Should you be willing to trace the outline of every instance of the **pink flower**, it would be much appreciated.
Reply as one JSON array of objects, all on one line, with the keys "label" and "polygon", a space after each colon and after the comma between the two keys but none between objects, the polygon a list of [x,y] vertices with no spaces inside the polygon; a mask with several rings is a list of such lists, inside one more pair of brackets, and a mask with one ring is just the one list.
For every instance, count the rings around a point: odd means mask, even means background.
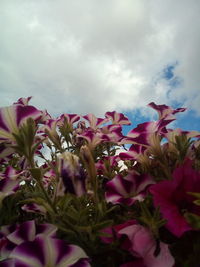
[{"label": "pink flower", "polygon": [[[159,248],[160,250],[158,255],[154,255],[157,247],[156,240],[154,239],[152,234],[149,229],[137,224],[133,224],[126,227],[122,229],[117,233],[122,234],[120,235],[125,234],[127,237],[131,245],[128,249],[130,253],[134,256],[138,258],[142,258],[142,260],[139,265],[135,265],[134,261],[132,266],[157,267],[160,266],[165,267],[172,267],[174,264],[174,259],[170,253],[169,248],[168,250],[168,245],[162,242],[159,243]],[[124,267],[127,266],[131,266],[129,262],[128,265],[124,265]],[[142,262],[143,262],[144,265],[142,265]]]},{"label": "pink flower", "polygon": [[157,208],[158,205],[163,216],[167,220],[166,227],[168,230],[178,237],[180,237],[183,233],[187,231],[192,230],[192,228],[186,220],[183,214],[188,211],[196,214],[200,215],[200,208],[193,203],[194,197],[188,194],[188,192],[200,192],[200,172],[192,168],[192,160],[187,159],[183,165],[176,168],[173,174],[173,180],[163,181],[151,186],[149,189],[153,196],[154,204]]},{"label": "pink flower", "polygon": [[110,243],[114,241],[113,232],[115,233],[114,236],[118,239],[125,235],[126,237],[123,241],[121,247],[125,250],[129,251],[135,258],[133,262],[127,262],[119,267],[129,267],[133,266],[140,267],[172,267],[174,264],[174,259],[170,253],[169,248],[168,250],[168,245],[162,242],[159,243],[159,254],[155,255],[157,248],[157,243],[149,229],[137,224],[135,220],[131,220],[122,224],[107,228],[103,232],[110,236],[105,237],[101,237],[101,240],[106,243]]}]

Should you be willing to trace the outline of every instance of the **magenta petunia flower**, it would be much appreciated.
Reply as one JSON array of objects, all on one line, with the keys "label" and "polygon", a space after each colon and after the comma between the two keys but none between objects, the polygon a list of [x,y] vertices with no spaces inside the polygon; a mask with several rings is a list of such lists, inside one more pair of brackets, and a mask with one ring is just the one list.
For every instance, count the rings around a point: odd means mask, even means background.
[{"label": "magenta petunia flower", "polygon": [[200,215],[200,207],[193,203],[194,199],[188,192],[200,192],[200,172],[196,170],[192,167],[192,160],[187,159],[183,165],[176,168],[173,174],[173,180],[162,181],[156,184],[151,186],[149,189],[153,196],[154,205],[160,208],[160,211],[163,216],[163,218],[167,220],[166,227],[169,231],[178,237],[180,237],[183,233],[192,229],[191,225],[187,222],[184,216],[184,212],[191,212]]},{"label": "magenta petunia flower", "polygon": [[147,187],[152,184],[154,183],[154,182],[150,176],[146,174],[140,175],[133,172],[129,172],[125,177],[120,176],[122,175],[117,175],[110,181],[106,184],[106,192],[105,197],[107,202],[110,202],[114,204],[120,204],[131,205],[136,201],[143,201],[146,194]]}]

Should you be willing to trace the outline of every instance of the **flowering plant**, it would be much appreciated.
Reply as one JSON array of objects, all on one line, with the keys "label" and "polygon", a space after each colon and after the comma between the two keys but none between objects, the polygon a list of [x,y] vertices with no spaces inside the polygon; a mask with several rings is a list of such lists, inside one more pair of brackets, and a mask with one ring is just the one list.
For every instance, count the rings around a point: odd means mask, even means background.
[{"label": "flowering plant", "polygon": [[11,106],[0,108],[0,266],[17,267],[76,267],[81,266],[160,267],[199,266],[200,256],[200,133],[195,131],[183,131],[179,129],[171,129],[167,127],[175,118],[176,113],[186,111],[183,108],[174,109],[165,105],[148,104],[157,111],[159,116],[157,120],[140,124],[125,135],[122,130],[123,125],[131,124],[125,115],[115,112],[107,112],[104,118],[97,118],[92,113],[82,117],[76,114],[63,114],[57,118],[52,118],[47,111],[41,111],[29,104],[30,98],[21,98]]}]

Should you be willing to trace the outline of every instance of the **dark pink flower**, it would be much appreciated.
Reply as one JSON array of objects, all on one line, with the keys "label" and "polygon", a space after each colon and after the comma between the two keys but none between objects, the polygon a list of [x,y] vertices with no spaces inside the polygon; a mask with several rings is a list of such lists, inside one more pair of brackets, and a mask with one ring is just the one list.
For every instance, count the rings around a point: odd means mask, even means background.
[{"label": "dark pink flower", "polygon": [[191,212],[200,215],[200,208],[193,203],[194,197],[188,194],[188,192],[200,192],[200,172],[196,170],[192,167],[192,160],[187,159],[183,165],[176,168],[173,174],[173,180],[162,181],[156,184],[151,186],[149,189],[153,196],[154,205],[159,207],[164,219],[165,218],[167,220],[166,227],[168,230],[178,237],[180,237],[183,233],[187,231],[192,230],[192,228],[186,220],[184,216],[185,211]]}]

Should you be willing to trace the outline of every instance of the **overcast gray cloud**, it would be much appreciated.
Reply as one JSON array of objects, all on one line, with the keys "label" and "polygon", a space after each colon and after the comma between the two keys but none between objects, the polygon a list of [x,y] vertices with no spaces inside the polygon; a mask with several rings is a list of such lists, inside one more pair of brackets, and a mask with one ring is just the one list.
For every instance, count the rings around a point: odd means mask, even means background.
[{"label": "overcast gray cloud", "polygon": [[[63,112],[92,113],[101,114],[108,110],[130,110],[143,107],[151,101],[170,104],[176,101],[193,109],[200,115],[200,77],[199,73],[200,65],[199,49],[200,45],[200,0],[165,0],[86,0],[82,1],[56,0],[1,0],[0,5],[0,105],[9,105],[19,97],[34,96],[32,103],[41,108],[47,108],[51,114],[59,114]],[[169,80],[162,74],[165,67],[174,65],[174,76]]]}]

